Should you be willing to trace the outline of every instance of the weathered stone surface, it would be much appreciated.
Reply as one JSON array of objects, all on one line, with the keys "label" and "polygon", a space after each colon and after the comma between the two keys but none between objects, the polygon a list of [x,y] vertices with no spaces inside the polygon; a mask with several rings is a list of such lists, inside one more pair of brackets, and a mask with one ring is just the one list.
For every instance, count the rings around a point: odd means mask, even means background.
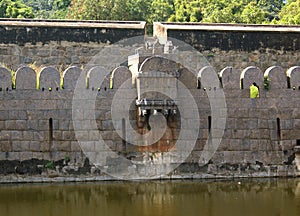
[{"label": "weathered stone surface", "polygon": [[[70,89],[75,89],[77,84],[77,82],[81,73],[83,73],[81,69],[75,66],[68,68],[63,74],[63,88],[67,90]],[[81,81],[85,80],[83,79],[84,80],[79,80]]]},{"label": "weathered stone surface", "polygon": [[24,66],[24,67],[19,68],[16,72],[15,76],[16,82],[16,89],[18,90],[31,89],[35,89],[37,88],[36,84],[36,72],[32,68]]},{"label": "weathered stone surface", "polygon": [[263,87],[263,83],[264,79],[262,71],[258,68],[253,66],[250,66],[243,70],[240,77],[241,81],[241,85],[243,88],[244,89],[249,89],[253,82],[257,82],[256,83],[259,87],[261,90]]},{"label": "weathered stone surface", "polygon": [[52,91],[58,90],[60,87],[60,75],[58,71],[55,68],[51,67],[46,67],[41,70],[39,80],[39,85],[40,89],[48,91],[51,90]]},{"label": "weathered stone surface", "polygon": [[265,71],[264,76],[269,78],[270,85],[270,89],[286,89],[287,87],[287,75],[283,68],[276,66],[272,66]]},{"label": "weathered stone surface", "polygon": [[[294,52],[288,51],[283,53],[270,64],[271,60],[266,58],[270,51],[224,50],[204,50],[203,56],[209,56],[210,65],[199,63],[201,89],[197,89],[197,75],[187,70],[184,66],[165,58],[156,57],[139,58],[137,63],[146,80],[142,85],[145,91],[151,87],[162,92],[146,92],[152,99],[160,99],[164,93],[176,96],[182,107],[166,110],[161,106],[155,110],[164,114],[168,127],[156,143],[145,146],[142,137],[152,132],[156,135],[160,130],[157,124],[149,124],[149,116],[155,114],[153,107],[149,107],[148,116],[140,116],[135,104],[138,93],[138,85],[131,86],[131,71],[125,65],[112,70],[112,83],[109,77],[110,71],[106,71],[101,66],[89,65],[87,75],[77,67],[72,67],[66,70],[64,76],[64,89],[57,91],[60,87],[60,74],[54,67],[47,67],[42,70],[40,78],[40,90],[35,89],[35,71],[25,66],[17,71],[17,90],[10,89],[0,92],[0,168],[0,175],[42,175],[50,177],[58,177],[61,181],[65,178],[92,175],[99,178],[99,167],[92,163],[101,156],[101,162],[108,162],[108,167],[100,167],[107,170],[119,171],[130,163],[119,158],[134,160],[139,165],[130,168],[146,173],[141,164],[145,163],[147,157],[152,159],[149,163],[154,165],[151,170],[166,169],[162,162],[178,163],[178,157],[183,163],[167,177],[243,177],[292,176],[296,174],[295,170],[298,156],[295,156],[295,146],[300,145],[300,108],[298,85],[298,67],[290,68],[300,57],[296,52],[293,58],[286,58]],[[67,61],[78,64],[89,61],[90,57],[98,52],[103,44],[54,42],[48,44],[2,45],[8,47],[0,55],[0,60],[11,59],[13,47],[22,59],[28,54],[28,62],[38,59],[48,65],[60,64],[60,70],[64,70],[63,64]],[[259,84],[261,96],[254,105],[249,98],[249,85],[254,81]],[[182,63],[198,65],[192,52],[184,51],[179,57],[190,57]],[[81,77],[79,93],[82,94],[79,100],[73,101],[74,91],[78,77]],[[176,92],[179,82],[183,83],[193,97]],[[3,85],[11,85],[10,71],[4,69]],[[204,165],[198,161],[208,152],[213,150],[213,156]],[[122,118],[128,117],[124,123],[129,123],[137,134],[132,134],[124,129]],[[270,77],[270,90],[263,89],[263,75]],[[295,90],[288,89],[285,71],[288,67],[291,87],[295,86]],[[115,101],[115,109],[111,110],[112,102],[119,93],[124,96]],[[185,158],[186,151],[191,143],[195,144]],[[176,75],[171,78],[161,76],[162,73]],[[220,145],[215,148],[212,141],[220,140]],[[244,89],[240,89],[240,77],[243,78]],[[126,102],[130,104],[129,110],[123,112]],[[109,157],[109,151],[113,151],[117,158]],[[195,100],[196,108],[191,107],[191,100]],[[118,54],[117,49],[109,49],[113,54]],[[103,138],[105,146],[98,144]],[[128,140],[136,141],[138,145],[128,142]],[[221,82],[216,74],[220,71]],[[116,130],[124,135],[123,140]],[[86,89],[86,76],[88,80],[88,89]],[[126,80],[130,82],[120,88]],[[90,157],[90,161],[86,161],[86,156]],[[173,149],[172,155],[167,155]],[[118,114],[119,120],[114,119]],[[200,114],[197,119],[195,113]],[[261,73],[267,68],[265,74]]]},{"label": "weathered stone surface", "polygon": [[101,85],[103,81],[106,77],[107,80],[107,76],[109,73],[104,67],[100,66],[96,66],[92,68],[87,72],[88,84],[88,88],[91,90],[96,91],[100,90]]},{"label": "weathered stone surface", "polygon": [[11,90],[10,89],[12,88],[12,83],[11,72],[7,69],[3,67],[0,66],[0,85],[1,91]]},{"label": "weathered stone surface", "polygon": [[[131,72],[127,67],[121,66],[113,70],[110,79],[110,88],[118,89],[122,87],[122,88],[129,89],[132,87],[132,84],[130,85],[125,85],[124,83],[125,81],[133,79],[132,78]],[[130,82],[132,83],[132,81]],[[123,83],[124,85],[122,85]]]},{"label": "weathered stone surface", "polygon": [[227,90],[228,89],[239,89],[240,87],[239,73],[235,68],[231,67],[225,67],[219,74],[219,76],[222,82],[222,87]]},{"label": "weathered stone surface", "polygon": [[299,90],[300,88],[300,66],[295,66],[288,69],[287,74],[287,75],[290,79],[290,86],[291,88],[295,88]]}]

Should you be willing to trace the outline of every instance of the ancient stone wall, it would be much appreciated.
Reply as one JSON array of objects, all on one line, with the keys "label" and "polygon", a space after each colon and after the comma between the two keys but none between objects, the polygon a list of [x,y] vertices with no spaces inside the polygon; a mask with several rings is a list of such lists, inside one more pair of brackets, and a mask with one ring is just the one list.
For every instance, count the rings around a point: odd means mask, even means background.
[{"label": "ancient stone wall", "polygon": [[0,63],[14,70],[24,64],[33,64],[37,67],[52,66],[60,70],[64,70],[70,66],[76,65],[80,67],[85,65],[106,46],[131,37],[144,36],[145,32],[145,23],[143,22],[91,21],[79,21],[37,20],[28,20],[0,19]]},{"label": "ancient stone wall", "polygon": [[[118,173],[125,179],[130,178],[131,173],[138,173],[145,178],[207,178],[298,176],[299,157],[298,148],[300,141],[300,118],[299,103],[300,75],[298,42],[294,40],[296,44],[293,49],[281,50],[276,47],[266,48],[264,53],[257,50],[224,50],[213,47],[202,50],[211,63],[197,68],[196,74],[183,65],[173,60],[171,56],[150,54],[139,57],[138,53],[132,57],[133,52],[121,48],[122,55],[128,57],[128,61],[116,62],[108,55],[99,56],[112,68],[109,72],[96,59],[86,67],[83,67],[98,50],[106,46],[104,42],[69,41],[62,38],[57,41],[16,43],[2,41],[0,59],[4,64],[0,70],[0,182],[65,181],[99,180],[112,179],[111,173]],[[62,49],[61,62],[53,63],[49,54],[42,56],[37,52],[51,52],[52,49]],[[254,81],[259,85],[260,97],[255,99],[249,99],[249,87]],[[80,60],[78,66],[71,58],[71,66],[61,67],[69,57],[78,58],[78,55],[87,60]],[[179,88],[184,88],[192,96],[196,109],[191,104],[190,98]],[[31,54],[22,54],[27,45],[33,48]],[[147,89],[154,86],[157,93],[147,93]],[[191,59],[185,59],[192,64],[194,56],[183,51]],[[270,50],[272,61],[263,59]],[[257,52],[255,63],[248,57]],[[37,61],[38,67],[23,65]],[[154,140],[152,145],[144,145],[147,139]],[[2,27],[1,31],[9,32],[11,27]],[[196,131],[195,145],[189,150],[193,140]],[[109,48],[111,53],[119,54],[113,48]],[[142,29],[138,29],[134,34],[140,35]],[[28,62],[24,61],[25,57],[33,58]],[[167,122],[160,121],[163,114]],[[23,50],[17,54],[12,50]],[[14,37],[19,33],[11,32]],[[106,145],[100,145],[99,139]],[[55,53],[55,59],[60,59]],[[160,140],[155,140],[158,134]]]},{"label": "ancient stone wall", "polygon": [[231,66],[240,70],[250,66],[256,66],[265,71],[270,65],[279,66],[286,68],[300,64],[300,56],[299,52],[300,48],[300,26],[252,25],[220,24],[177,23],[154,23],[154,36],[160,37],[160,41],[165,42],[168,37],[177,39],[191,45],[205,56],[213,67],[219,71],[227,66]]},{"label": "ancient stone wall", "polygon": [[[118,135],[117,130],[124,127],[113,122],[111,108],[113,99],[118,91],[122,88],[137,96],[137,91],[131,84],[121,85],[127,80],[131,80],[131,72],[125,67],[115,68],[111,81],[108,79],[100,84],[101,67],[94,67],[87,73],[90,81],[88,87],[85,79],[81,79],[82,90],[85,97],[82,101],[83,110],[76,112],[73,99],[75,86],[79,76],[84,73],[81,69],[74,67],[68,68],[64,73],[63,80],[63,86],[58,85],[61,83],[59,73],[55,68],[49,67],[43,69],[36,84],[36,73],[28,67],[21,67],[16,74],[16,89],[10,89],[11,80],[10,71],[4,68],[0,68],[1,74],[0,151],[1,175],[10,176],[6,181],[15,180],[22,181],[25,175],[39,176],[46,181],[51,177],[63,176],[67,179],[77,179],[73,176],[84,176],[93,174],[93,178],[108,178],[92,162],[86,161],[90,153],[96,153],[104,151],[97,147],[100,135],[110,150],[134,160],[138,158],[139,154],[149,153],[158,158],[167,153],[175,144],[179,135],[166,133],[162,139],[155,145],[140,147],[132,145]],[[188,87],[197,103],[199,110],[200,129],[196,143],[189,157],[168,177],[244,177],[277,176],[293,176],[297,174],[294,147],[300,142],[299,123],[300,119],[298,93],[299,95],[299,67],[294,67],[287,70],[290,79],[287,79],[286,69],[278,67],[271,67],[264,72],[256,67],[249,67],[242,71],[228,67],[220,72],[221,81],[217,85],[197,87],[197,79],[185,81],[186,69],[182,69],[181,74],[178,79],[186,84],[195,83]],[[226,127],[220,145],[209,162],[201,167],[199,160],[208,141],[214,132],[214,124],[211,101],[207,96],[221,89],[225,92],[227,111]],[[143,134],[145,130],[138,117],[137,109],[135,105],[129,108],[130,124]],[[254,81],[258,83],[260,90],[260,98],[255,99],[255,104],[249,97],[249,85]],[[175,122],[180,122],[183,114],[178,113],[178,117],[173,120],[168,120],[168,124],[171,129],[181,130]],[[85,131],[74,131],[74,122],[79,119]],[[91,100],[89,95],[96,94],[93,109],[89,109],[87,105]],[[269,89],[264,89],[264,74],[269,76]],[[78,140],[84,140],[89,142],[87,154],[87,146],[80,146]],[[88,127],[94,120],[97,125],[97,130]],[[198,79],[202,82],[207,74],[203,73]],[[163,60],[157,68],[163,68],[164,62],[170,60]],[[243,82],[244,89],[239,88]],[[118,162],[112,161],[112,166]],[[144,73],[148,68],[144,67]],[[194,124],[192,119],[189,123]]]}]

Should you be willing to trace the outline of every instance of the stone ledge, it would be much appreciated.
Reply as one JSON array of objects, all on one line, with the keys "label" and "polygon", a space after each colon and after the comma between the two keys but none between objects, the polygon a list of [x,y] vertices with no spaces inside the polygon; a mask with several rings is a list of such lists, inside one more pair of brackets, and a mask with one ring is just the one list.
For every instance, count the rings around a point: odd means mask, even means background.
[{"label": "stone ledge", "polygon": [[0,24],[1,26],[10,27],[18,27],[22,26],[29,27],[46,27],[79,28],[125,28],[141,29],[145,28],[146,22],[142,21],[92,21],[86,20],[88,21],[81,20],[83,21],[73,20],[49,20],[21,19],[0,19]]}]

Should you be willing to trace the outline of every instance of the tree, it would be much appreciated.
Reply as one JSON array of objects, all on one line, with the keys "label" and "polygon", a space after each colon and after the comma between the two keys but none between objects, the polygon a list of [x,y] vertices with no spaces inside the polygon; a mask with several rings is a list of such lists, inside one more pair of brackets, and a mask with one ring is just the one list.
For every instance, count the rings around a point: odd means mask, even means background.
[{"label": "tree", "polygon": [[278,14],[281,10],[284,5],[285,0],[257,0],[257,4],[260,8],[266,12],[267,12],[267,19],[269,22],[273,20],[274,19],[278,19]]},{"label": "tree", "polygon": [[250,2],[244,9],[241,15],[241,21],[242,23],[253,24],[257,24],[266,23],[267,21],[267,15],[268,13],[266,11],[259,7],[257,5],[255,2]]},{"label": "tree", "polygon": [[203,22],[216,23],[240,23],[241,21],[241,17],[240,17],[244,7],[250,1],[244,0],[232,0],[234,1],[225,0],[217,1],[219,0],[214,0],[208,3],[207,1],[203,11]]},{"label": "tree", "polygon": [[3,18],[34,18],[34,14],[31,8],[22,3],[20,0],[0,0],[0,17]]},{"label": "tree", "polygon": [[174,3],[173,0],[153,0],[151,6],[151,16],[149,17],[150,21],[150,22],[161,21],[167,21],[170,17],[175,11],[174,7]]},{"label": "tree", "polygon": [[66,18],[66,15],[71,2],[71,0],[23,0],[26,5],[30,7],[31,7],[34,12],[36,18],[47,19],[62,19]]},{"label": "tree", "polygon": [[169,21],[186,22],[197,22],[201,21],[203,16],[202,12],[201,7],[205,5],[204,1],[200,0],[174,0],[174,5],[175,13],[170,16]]},{"label": "tree", "polygon": [[278,21],[274,21],[273,23],[284,24],[300,24],[300,0],[291,0],[283,7],[279,14],[279,19]]},{"label": "tree", "polygon": [[95,0],[97,1],[91,0],[72,0],[68,16],[68,18],[79,19],[102,20],[147,20],[150,15],[151,1],[143,0]]}]

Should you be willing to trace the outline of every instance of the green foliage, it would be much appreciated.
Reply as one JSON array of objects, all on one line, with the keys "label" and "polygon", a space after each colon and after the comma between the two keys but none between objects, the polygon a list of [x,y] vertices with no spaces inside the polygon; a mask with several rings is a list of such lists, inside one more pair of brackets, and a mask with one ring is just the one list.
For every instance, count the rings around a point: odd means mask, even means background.
[{"label": "green foliage", "polygon": [[266,90],[270,90],[270,81],[269,77],[264,77],[264,83],[263,83],[265,91]]},{"label": "green foliage", "polygon": [[37,18],[44,19],[65,19],[68,11],[68,7],[70,6],[71,0],[23,0],[25,4],[32,8],[35,14],[36,19]]},{"label": "green foliage", "polygon": [[54,161],[51,161],[47,162],[44,166],[45,168],[50,169],[54,169],[54,164],[55,166]]},{"label": "green foliage", "polygon": [[153,22],[160,21],[167,21],[172,14],[174,14],[175,10],[173,2],[173,0],[153,0],[151,5],[151,9],[150,22],[153,21]]},{"label": "green foliage", "polygon": [[282,9],[279,13],[279,20],[275,21],[273,21],[273,23],[282,24],[300,24],[300,0],[290,0]]},{"label": "green foliage", "polygon": [[26,18],[59,19],[100,20],[117,20],[146,21],[149,25],[156,21],[190,22],[213,23],[238,23],[261,24],[269,23],[278,24],[300,24],[300,0],[291,0],[287,1],[281,0],[0,0],[0,17],[11,18]]},{"label": "green foliage", "polygon": [[273,20],[277,20],[279,19],[278,14],[284,5],[284,1],[282,0],[259,0],[258,2],[257,0],[257,5],[264,11],[267,13],[267,17],[266,15],[268,22],[269,22]]},{"label": "green foliage", "polygon": [[34,18],[34,14],[32,8],[25,5],[22,1],[23,0],[0,0],[0,18]]},{"label": "green foliage", "polygon": [[70,161],[70,157],[68,153],[67,153],[65,157],[65,162],[67,165]]},{"label": "green foliage", "polygon": [[250,2],[243,10],[241,14],[241,20],[243,23],[252,24],[258,24],[267,22],[267,12],[263,9],[257,6],[258,5],[254,2]]},{"label": "green foliage", "polygon": [[174,0],[174,8],[175,12],[174,14],[170,16],[169,21],[186,22],[198,22],[202,20],[202,15],[203,17],[201,10],[201,0]]},{"label": "green foliage", "polygon": [[86,0],[72,0],[67,17],[69,18],[76,19],[99,20],[145,20],[145,17],[149,16],[149,11],[150,5],[149,1],[141,0],[100,0],[96,1]]}]

